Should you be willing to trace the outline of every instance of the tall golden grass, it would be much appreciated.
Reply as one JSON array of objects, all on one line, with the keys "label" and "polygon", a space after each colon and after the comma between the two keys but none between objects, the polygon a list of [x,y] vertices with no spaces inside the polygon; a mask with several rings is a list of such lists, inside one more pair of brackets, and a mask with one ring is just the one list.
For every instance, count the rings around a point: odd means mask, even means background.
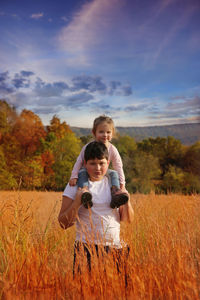
[{"label": "tall golden grass", "polygon": [[[131,199],[135,213],[135,218],[132,224],[122,224],[121,237],[130,247],[130,254],[124,263],[125,267],[119,274],[112,264],[111,260],[100,259],[94,264],[92,273],[85,272],[73,279],[72,269],[73,261],[73,246],[75,234],[75,227],[66,230],[60,229],[57,218],[61,203],[61,193],[47,192],[20,192],[0,192],[0,298],[7,299],[110,299],[200,299],[200,197],[196,195],[191,196],[173,195],[133,195]],[[124,276],[125,268],[127,273],[127,285],[125,285]]]}]

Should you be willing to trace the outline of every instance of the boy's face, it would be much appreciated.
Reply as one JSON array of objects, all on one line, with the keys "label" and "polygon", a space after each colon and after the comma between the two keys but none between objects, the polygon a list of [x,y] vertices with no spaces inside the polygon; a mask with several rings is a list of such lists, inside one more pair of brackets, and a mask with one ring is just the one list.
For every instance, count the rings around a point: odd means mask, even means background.
[{"label": "boy's face", "polygon": [[85,167],[88,173],[89,177],[91,181],[98,181],[103,179],[103,177],[106,173],[108,168],[109,162],[106,158],[100,159],[94,158],[96,159],[87,160],[89,161],[85,162]]}]

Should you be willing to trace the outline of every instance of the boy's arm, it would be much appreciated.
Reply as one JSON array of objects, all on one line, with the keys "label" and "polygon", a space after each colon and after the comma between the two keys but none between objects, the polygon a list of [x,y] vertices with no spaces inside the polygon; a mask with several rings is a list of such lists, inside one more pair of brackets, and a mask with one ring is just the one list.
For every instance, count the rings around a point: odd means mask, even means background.
[{"label": "boy's arm", "polygon": [[120,221],[125,222],[132,223],[134,218],[134,211],[130,201],[130,196],[129,194],[129,199],[127,203],[119,207],[120,219]]},{"label": "boy's arm", "polygon": [[66,196],[63,196],[62,200],[62,204],[60,212],[58,218],[60,225],[63,229],[66,229],[72,226],[76,222],[78,210],[81,205],[81,199],[82,191],[78,189],[74,200]]}]

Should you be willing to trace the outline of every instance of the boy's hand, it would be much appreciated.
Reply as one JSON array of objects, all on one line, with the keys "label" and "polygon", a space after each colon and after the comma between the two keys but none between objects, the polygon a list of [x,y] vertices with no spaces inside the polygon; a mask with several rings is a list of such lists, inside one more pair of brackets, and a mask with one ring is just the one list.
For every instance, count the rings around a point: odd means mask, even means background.
[{"label": "boy's hand", "polygon": [[75,186],[77,182],[77,178],[73,178],[69,180],[69,185],[71,186]]},{"label": "boy's hand", "polygon": [[73,202],[77,203],[78,206],[81,206],[82,202],[81,201],[81,197],[83,193],[82,189],[79,187],[76,194],[75,201]]}]

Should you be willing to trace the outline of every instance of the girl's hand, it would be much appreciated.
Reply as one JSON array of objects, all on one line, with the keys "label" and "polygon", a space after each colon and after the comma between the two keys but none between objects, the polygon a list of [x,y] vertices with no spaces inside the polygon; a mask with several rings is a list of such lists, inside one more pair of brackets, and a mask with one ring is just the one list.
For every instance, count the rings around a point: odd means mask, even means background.
[{"label": "girl's hand", "polygon": [[71,186],[75,186],[77,182],[77,178],[73,178],[69,180],[69,185]]}]

